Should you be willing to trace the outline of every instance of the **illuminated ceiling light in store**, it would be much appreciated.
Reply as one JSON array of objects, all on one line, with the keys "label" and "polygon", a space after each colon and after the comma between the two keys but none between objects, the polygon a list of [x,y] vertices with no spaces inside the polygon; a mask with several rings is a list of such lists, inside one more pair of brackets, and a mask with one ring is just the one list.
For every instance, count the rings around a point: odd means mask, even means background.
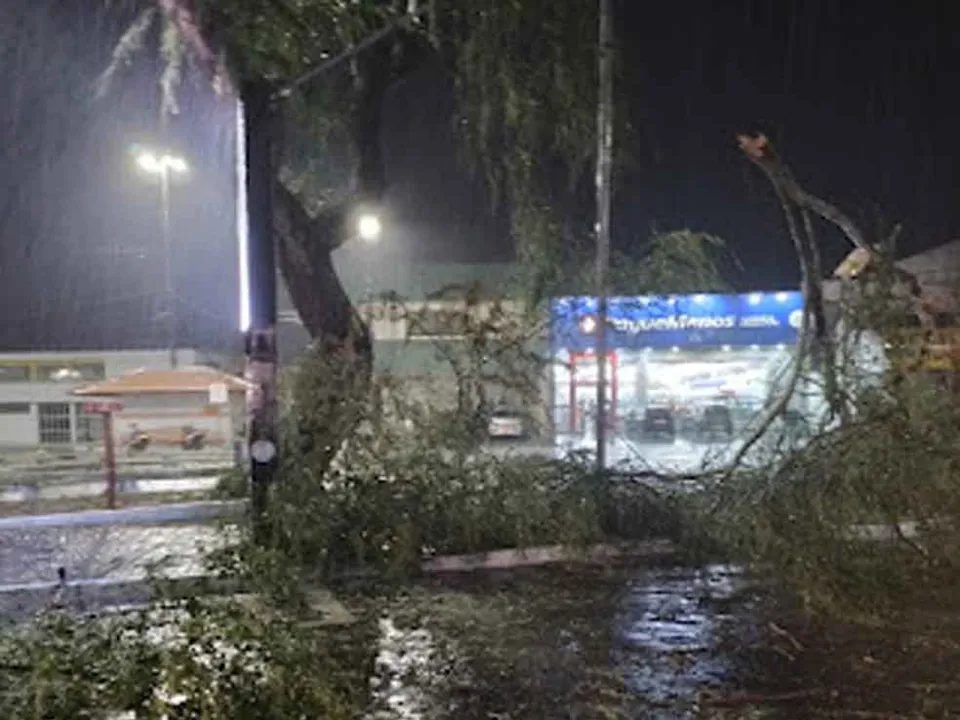
[{"label": "illuminated ceiling light in store", "polygon": [[706,302],[707,296],[703,294],[696,294],[693,298],[694,302],[698,304],[702,304]]},{"label": "illuminated ceiling light in store", "polygon": [[781,343],[776,345],[776,349],[779,350],[784,350],[786,346],[783,344]]},{"label": "illuminated ceiling light in store", "polygon": [[778,292],[775,296],[776,300],[781,303],[786,302],[789,296],[786,292]]},{"label": "illuminated ceiling light in store", "polygon": [[671,349],[672,352],[677,353],[681,350],[680,349],[678,346],[672,346]]},{"label": "illuminated ceiling light in store", "polygon": [[731,348],[731,346],[729,345],[723,345],[722,347],[722,351],[725,352],[730,352]]},{"label": "illuminated ceiling light in store", "polygon": [[748,297],[748,302],[752,305],[756,305],[760,303],[762,298],[762,293],[751,293]]},{"label": "illuminated ceiling light in store", "polygon": [[754,344],[750,346],[751,351],[752,350],[755,351],[759,350],[759,345],[755,344]]}]

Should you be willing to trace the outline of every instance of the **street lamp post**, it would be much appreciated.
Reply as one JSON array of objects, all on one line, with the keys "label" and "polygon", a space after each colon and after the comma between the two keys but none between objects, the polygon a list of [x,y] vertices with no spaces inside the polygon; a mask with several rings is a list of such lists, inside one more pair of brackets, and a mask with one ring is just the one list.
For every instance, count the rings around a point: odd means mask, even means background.
[{"label": "street lamp post", "polygon": [[[237,114],[238,208],[237,227],[240,260],[241,326],[246,335],[247,379],[250,384],[247,407],[248,419],[248,448],[251,470],[251,508],[256,539],[262,544],[268,541],[269,528],[266,516],[270,492],[279,468],[279,433],[277,391],[277,351],[276,250],[273,237],[272,185],[274,178],[272,143],[277,105],[290,96],[293,90],[330,71],[419,17],[418,11],[411,13],[352,46],[343,52],[314,66],[285,86],[274,91],[263,81],[246,82],[242,88]],[[381,229],[379,218],[365,214],[359,220],[357,230],[361,237],[370,242],[379,236]]]},{"label": "street lamp post", "polygon": [[170,184],[171,174],[184,175],[188,169],[186,161],[181,157],[170,154],[157,154],[144,150],[137,155],[137,163],[142,170],[159,177],[161,196],[161,230],[164,249],[165,274],[164,281],[165,285],[164,289],[168,324],[168,347],[171,367],[176,368],[178,363],[177,354],[177,324],[176,301],[172,267],[172,237],[170,219]]},{"label": "street lamp post", "polygon": [[279,416],[277,379],[277,277],[276,250],[273,238],[273,187],[274,177],[272,140],[276,108],[269,86],[264,83],[250,82],[243,87],[237,114],[238,170],[238,232],[240,244],[241,324],[246,336],[246,378],[250,385],[247,396],[248,444],[251,478],[251,508],[255,538],[260,545],[269,542],[269,526],[266,518],[270,493],[279,468]]},{"label": "street lamp post", "polygon": [[378,215],[369,212],[365,212],[357,218],[357,238],[367,246],[362,253],[364,292],[363,302],[367,309],[367,316],[366,321],[371,332],[373,332],[373,319],[375,307],[373,281],[371,268],[373,247],[379,243],[382,232],[382,224]]},{"label": "street lamp post", "polygon": [[595,280],[598,305],[597,373],[596,462],[598,475],[605,471],[607,457],[608,406],[607,375],[609,350],[607,341],[608,311],[608,276],[610,249],[611,191],[613,140],[613,91],[614,57],[613,11],[612,0],[599,0],[598,69],[596,190],[597,219],[596,223],[597,243],[595,263]]}]

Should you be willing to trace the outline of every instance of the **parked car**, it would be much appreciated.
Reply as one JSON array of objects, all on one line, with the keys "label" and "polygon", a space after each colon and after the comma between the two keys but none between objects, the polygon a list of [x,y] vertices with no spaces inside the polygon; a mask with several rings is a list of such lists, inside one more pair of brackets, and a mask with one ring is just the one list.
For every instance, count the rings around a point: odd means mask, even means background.
[{"label": "parked car", "polygon": [[630,410],[624,415],[623,422],[623,427],[624,435],[630,440],[639,440],[643,438],[644,432],[644,424],[642,416],[639,415],[636,410]]},{"label": "parked car", "polygon": [[488,425],[488,434],[491,439],[510,439],[517,440],[526,438],[527,434],[526,423],[523,417],[519,412],[504,408],[500,408],[491,413]]},{"label": "parked car", "polygon": [[670,408],[662,407],[649,407],[644,412],[642,434],[643,439],[648,441],[657,440],[673,442],[676,436],[676,424],[674,414]]},{"label": "parked car", "polygon": [[733,438],[733,428],[732,413],[726,405],[714,404],[704,408],[698,424],[698,435],[702,441],[727,441]]}]

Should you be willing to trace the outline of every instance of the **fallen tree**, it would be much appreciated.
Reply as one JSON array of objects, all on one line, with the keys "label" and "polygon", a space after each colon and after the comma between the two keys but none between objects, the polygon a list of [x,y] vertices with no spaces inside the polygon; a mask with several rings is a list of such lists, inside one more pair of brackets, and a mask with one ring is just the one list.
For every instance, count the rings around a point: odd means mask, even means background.
[{"label": "fallen tree", "polygon": [[[818,321],[804,326],[794,359],[794,378],[802,374],[820,381],[824,409],[812,437],[805,443],[765,454],[759,441],[771,430],[774,417],[789,405],[795,382],[777,399],[748,441],[756,446],[755,458],[747,465],[740,464],[749,449],[744,445],[733,464],[710,486],[703,512],[694,515],[715,541],[739,557],[770,569],[799,595],[809,609],[861,622],[914,616],[917,612],[943,608],[955,586],[960,498],[954,482],[960,461],[957,412],[953,396],[942,391],[935,377],[922,372],[923,363],[898,361],[903,354],[926,346],[924,331],[932,306],[915,279],[892,265],[886,240],[870,242],[846,214],[800,187],[764,136],[739,138],[742,149],[770,180],[784,210],[787,226],[801,260],[808,315]],[[822,281],[812,219],[813,214],[839,227],[857,249],[868,251],[874,268],[856,279],[848,279],[833,325],[825,324]],[[912,317],[920,319],[921,332],[904,332]],[[880,531],[887,543],[864,543],[865,532],[873,538]],[[877,348],[872,358],[863,353],[868,343]]]}]

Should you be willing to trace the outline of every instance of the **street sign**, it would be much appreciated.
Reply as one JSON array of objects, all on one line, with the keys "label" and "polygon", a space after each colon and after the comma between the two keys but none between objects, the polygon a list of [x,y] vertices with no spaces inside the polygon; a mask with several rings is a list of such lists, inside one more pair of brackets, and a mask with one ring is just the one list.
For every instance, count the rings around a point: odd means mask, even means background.
[{"label": "street sign", "polygon": [[226,383],[214,383],[209,386],[209,403],[212,405],[225,405],[229,403],[229,391]]},{"label": "street sign", "polygon": [[271,461],[276,455],[276,448],[274,444],[268,440],[256,440],[250,447],[250,452],[253,459],[258,463],[265,464]]},{"label": "street sign", "polygon": [[88,402],[83,405],[83,411],[88,414],[107,414],[124,410],[124,405],[119,402]]}]

